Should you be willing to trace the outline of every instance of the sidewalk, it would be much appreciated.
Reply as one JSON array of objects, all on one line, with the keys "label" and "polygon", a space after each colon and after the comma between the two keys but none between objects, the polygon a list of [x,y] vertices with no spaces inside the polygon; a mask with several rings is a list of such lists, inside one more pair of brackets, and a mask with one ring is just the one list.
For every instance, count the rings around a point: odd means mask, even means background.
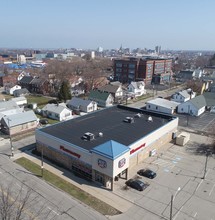
[{"label": "sidewalk", "polygon": [[[133,205],[132,202],[130,202],[119,196],[115,194],[111,191],[109,191],[103,188],[98,186],[92,182],[93,183],[90,183],[82,179],[81,180],[77,177],[71,172],[65,169],[56,167],[54,164],[50,165],[48,164],[46,160],[45,159],[43,164],[44,168],[45,169],[51,172],[74,185],[85,191],[95,197],[115,208],[123,213],[127,211]],[[24,157],[39,165],[41,165],[41,160],[32,155],[24,153],[19,153],[14,155],[13,160],[15,160],[19,158]],[[77,181],[74,180],[77,179]]]}]

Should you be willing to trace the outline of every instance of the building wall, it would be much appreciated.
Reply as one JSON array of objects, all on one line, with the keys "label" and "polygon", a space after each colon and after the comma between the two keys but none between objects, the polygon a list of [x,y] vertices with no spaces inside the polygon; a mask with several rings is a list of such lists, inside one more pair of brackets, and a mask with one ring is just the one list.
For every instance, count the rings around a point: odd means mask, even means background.
[{"label": "building wall", "polygon": [[[38,130],[36,130],[35,135],[37,143],[37,145],[40,145],[42,143],[46,146],[63,153],[69,156],[79,160],[83,162],[91,165],[92,163],[91,153],[88,153],[90,152],[86,150],[78,147],[67,142],[65,142],[52,136],[50,136]],[[62,146],[66,149],[71,150],[74,155],[65,151],[60,149],[61,145]],[[80,157],[75,156],[76,154],[80,155]]]},{"label": "building wall", "polygon": [[10,135],[12,136],[23,133],[28,131],[35,130],[37,126],[37,121],[32,121],[34,122],[29,122],[25,124],[18,125],[10,128]]},{"label": "building wall", "polygon": [[169,114],[173,114],[175,109],[173,109],[166,107],[161,106],[150,103],[146,103],[146,109],[148,110],[164,113]]},{"label": "building wall", "polygon": [[205,110],[205,106],[200,109],[197,109],[192,103],[188,101],[189,102],[185,102],[179,105],[177,109],[177,112],[180,113],[184,113],[192,115],[197,116],[201,115]]},{"label": "building wall", "polygon": [[129,146],[131,150],[130,152],[133,150],[137,149],[141,146],[144,146],[135,152],[131,154],[130,159],[130,168],[141,162],[146,158],[149,156],[150,151],[154,149],[158,150],[166,143],[170,142],[172,139],[172,133],[176,131],[177,130],[178,122],[178,118],[175,118],[175,119],[171,121],[167,124],[160,128],[154,131],[145,137],[139,140],[133,144],[134,145]]}]

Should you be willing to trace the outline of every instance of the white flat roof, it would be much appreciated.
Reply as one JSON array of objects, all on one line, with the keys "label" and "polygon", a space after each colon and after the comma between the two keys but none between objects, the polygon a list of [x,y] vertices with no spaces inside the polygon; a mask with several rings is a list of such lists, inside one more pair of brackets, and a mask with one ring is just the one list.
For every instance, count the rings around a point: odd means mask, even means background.
[{"label": "white flat roof", "polygon": [[147,104],[152,104],[163,107],[170,108],[172,109],[177,107],[180,103],[174,102],[175,101],[170,101],[166,99],[161,98],[157,98],[149,101],[147,101]]}]

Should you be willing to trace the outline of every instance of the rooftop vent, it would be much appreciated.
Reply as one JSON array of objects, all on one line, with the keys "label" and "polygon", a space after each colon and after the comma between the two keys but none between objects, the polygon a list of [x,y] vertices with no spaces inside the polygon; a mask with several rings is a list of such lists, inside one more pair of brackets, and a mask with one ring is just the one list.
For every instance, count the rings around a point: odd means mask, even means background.
[{"label": "rooftop vent", "polygon": [[138,112],[135,116],[135,118],[140,118],[141,116],[140,112],[139,114]]},{"label": "rooftop vent", "polygon": [[151,116],[148,117],[148,122],[153,122],[153,120]]},{"label": "rooftop vent", "polygon": [[86,132],[82,137],[82,139],[90,141],[94,139],[94,134],[90,133],[91,132]]},{"label": "rooftop vent", "polygon": [[123,121],[127,123],[134,123],[134,118],[130,117],[126,117]]},{"label": "rooftop vent", "polygon": [[103,137],[103,133],[101,132],[100,131],[98,135],[100,136],[98,137]]}]

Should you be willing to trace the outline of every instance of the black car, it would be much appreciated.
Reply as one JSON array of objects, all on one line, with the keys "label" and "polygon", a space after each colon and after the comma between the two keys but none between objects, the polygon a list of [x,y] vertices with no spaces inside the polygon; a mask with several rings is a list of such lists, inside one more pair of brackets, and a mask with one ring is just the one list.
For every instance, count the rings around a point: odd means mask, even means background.
[{"label": "black car", "polygon": [[147,186],[145,183],[139,180],[133,179],[129,179],[125,184],[130,187],[140,191],[143,191]]},{"label": "black car", "polygon": [[152,179],[156,177],[156,173],[153,171],[149,169],[142,169],[138,171],[137,174],[138,174],[145,177]]},{"label": "black car", "polygon": [[44,125],[49,123],[48,119],[44,118],[43,118],[39,120],[39,123]]}]

